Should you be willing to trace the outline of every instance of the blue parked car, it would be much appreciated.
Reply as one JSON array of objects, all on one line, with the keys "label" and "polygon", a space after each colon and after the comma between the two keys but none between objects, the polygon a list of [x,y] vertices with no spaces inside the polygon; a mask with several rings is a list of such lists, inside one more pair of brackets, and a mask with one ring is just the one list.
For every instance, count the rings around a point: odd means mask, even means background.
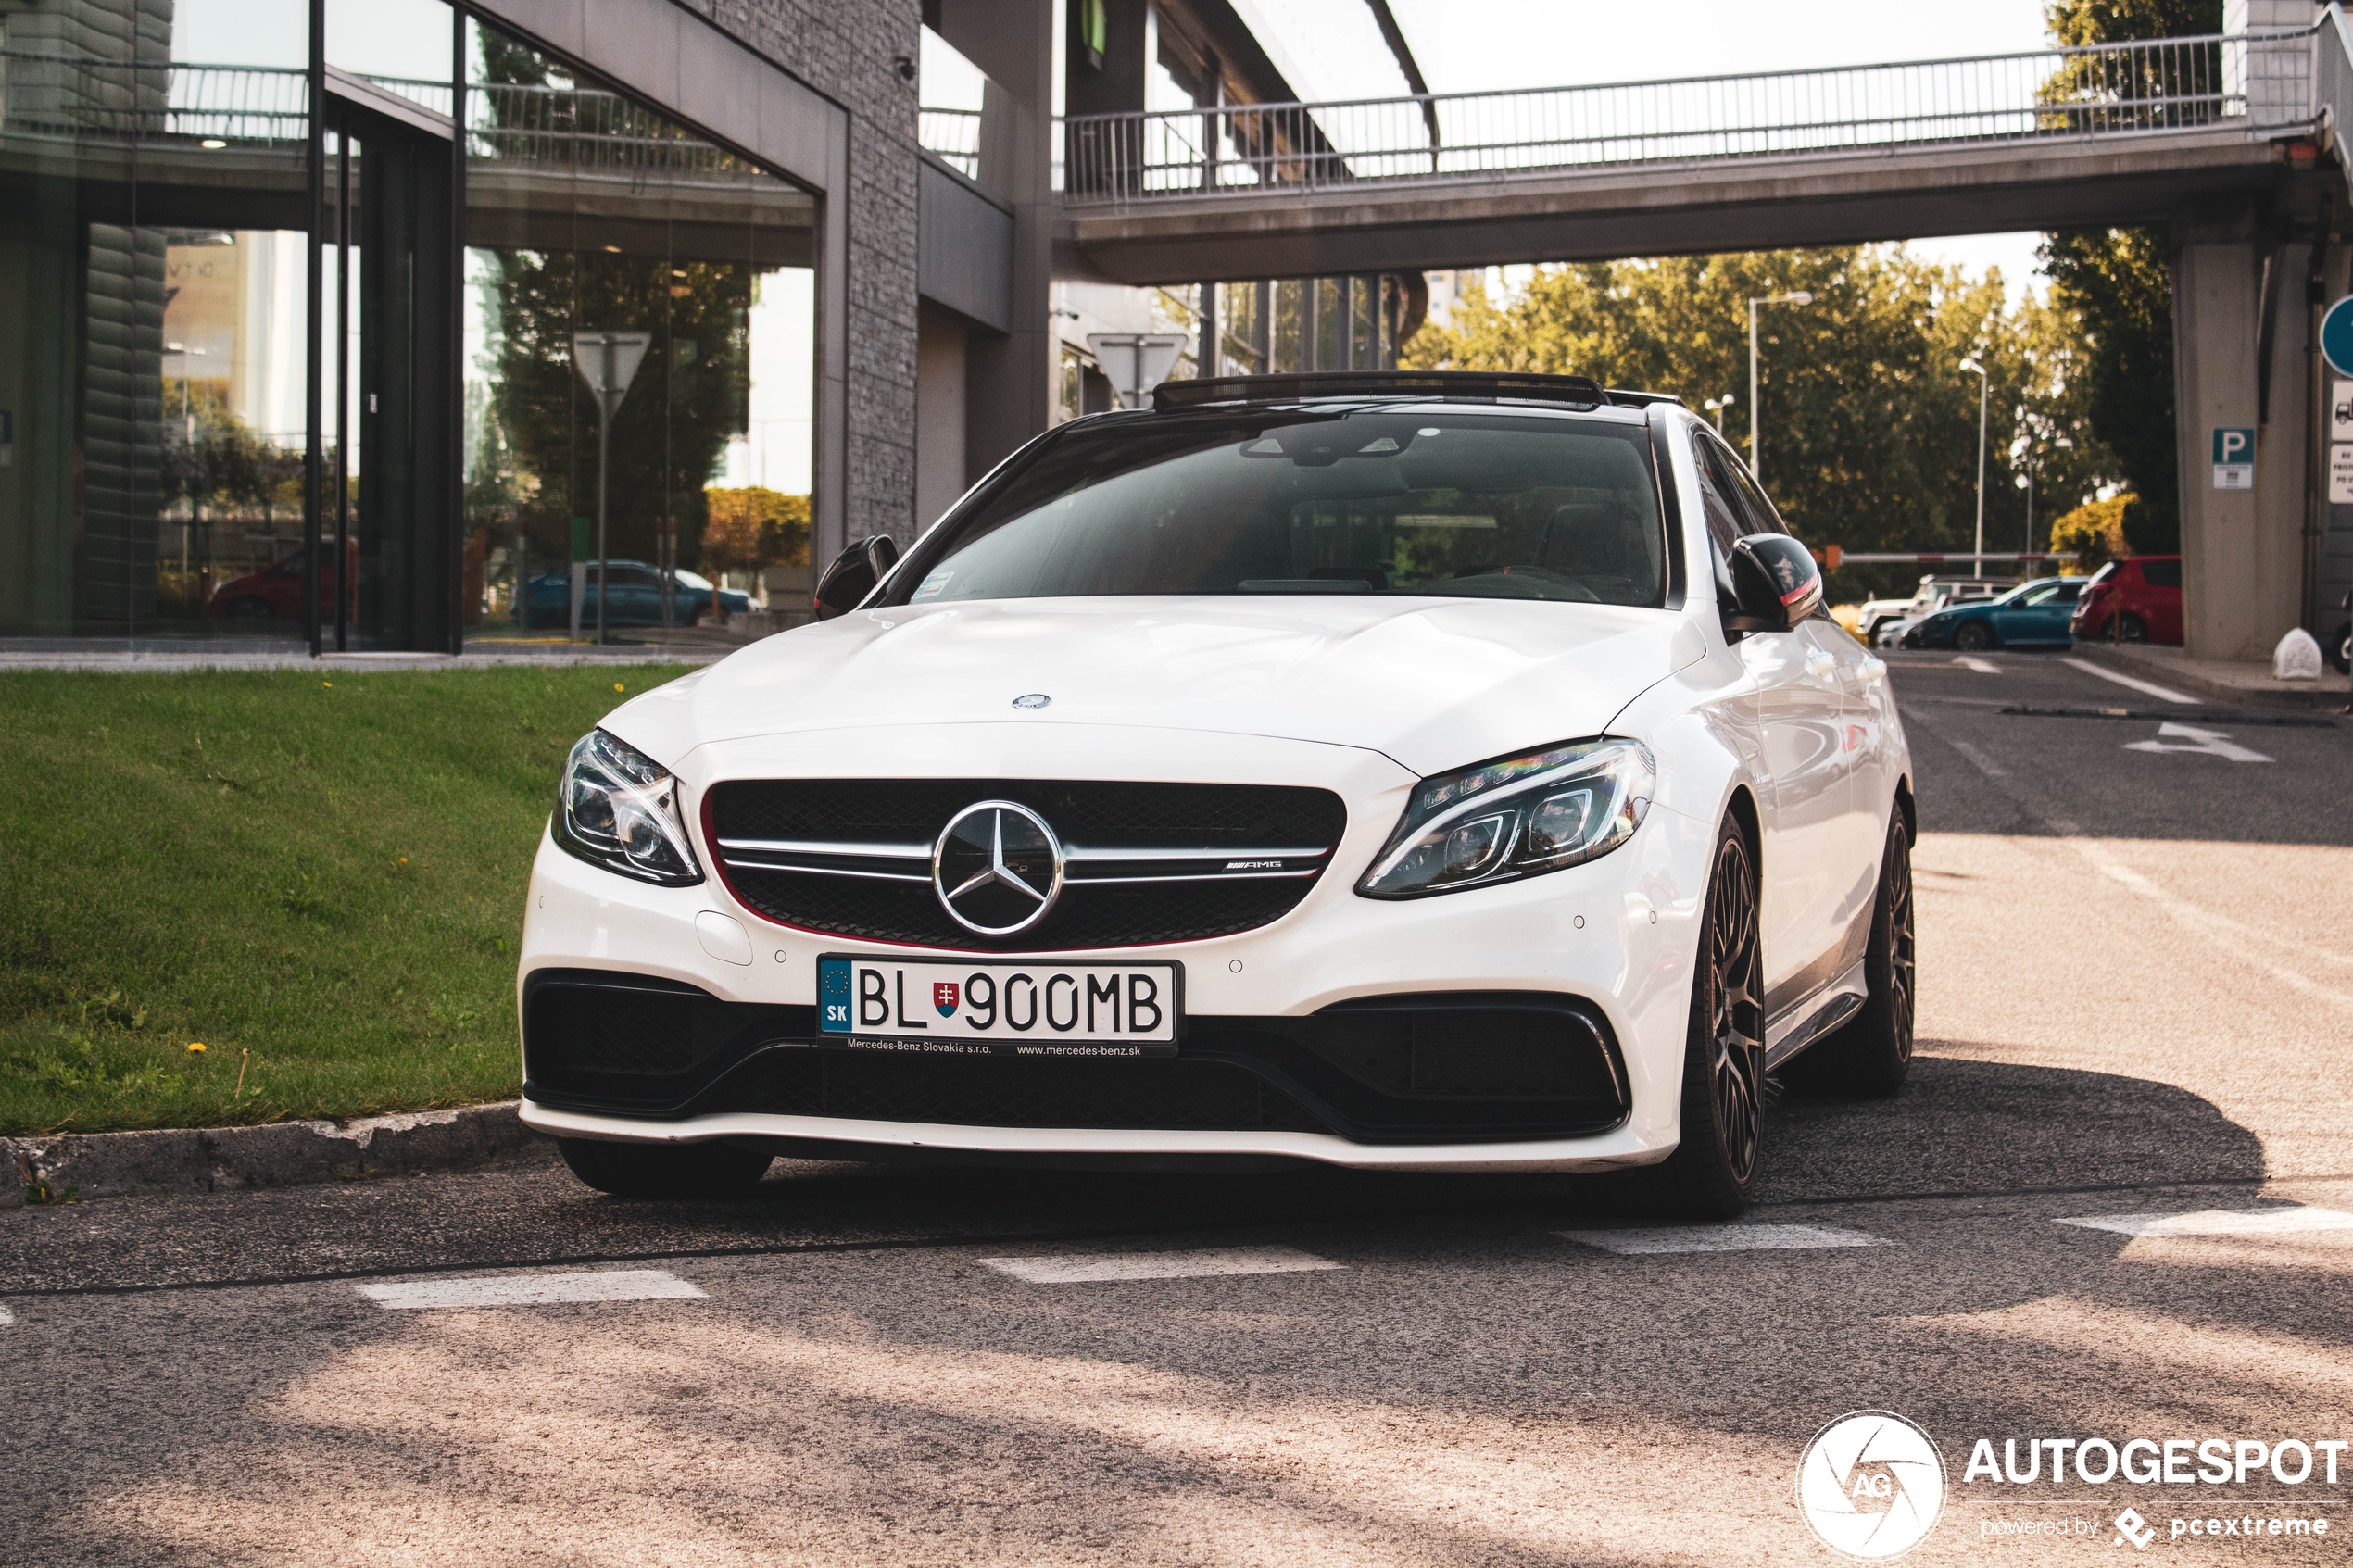
[{"label": "blue parked car", "polygon": [[[658,626],[662,624],[659,571],[650,564],[628,560],[611,560],[606,608],[607,625],[611,628]],[[538,575],[530,582],[525,625],[531,628],[568,628],[570,621],[570,572],[568,568]],[[674,572],[674,625],[697,625],[710,617],[715,586],[698,573],[681,570]],[[587,568],[582,615],[583,631],[594,630],[598,620],[598,567],[593,562]],[[719,602],[729,615],[747,613],[753,608],[749,596],[738,590],[716,590]]]},{"label": "blue parked car", "polygon": [[1904,646],[1982,651],[2003,646],[2067,646],[2073,642],[2070,625],[2074,607],[2087,579],[2078,577],[2033,580],[1992,599],[1949,607],[1926,616],[1904,636]]}]

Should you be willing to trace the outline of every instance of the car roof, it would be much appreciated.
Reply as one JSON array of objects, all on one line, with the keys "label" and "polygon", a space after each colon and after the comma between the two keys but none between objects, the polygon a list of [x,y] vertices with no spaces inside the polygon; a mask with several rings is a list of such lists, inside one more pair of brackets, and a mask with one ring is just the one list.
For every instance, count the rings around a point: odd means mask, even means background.
[{"label": "car roof", "polygon": [[1457,402],[1562,408],[1582,412],[1612,408],[1639,409],[1655,404],[1683,407],[1676,395],[1605,387],[1586,376],[1457,370],[1345,370],[1219,377],[1164,382],[1154,389],[1152,411],[1156,415],[1270,405],[1288,406],[1335,400],[1376,404]]}]

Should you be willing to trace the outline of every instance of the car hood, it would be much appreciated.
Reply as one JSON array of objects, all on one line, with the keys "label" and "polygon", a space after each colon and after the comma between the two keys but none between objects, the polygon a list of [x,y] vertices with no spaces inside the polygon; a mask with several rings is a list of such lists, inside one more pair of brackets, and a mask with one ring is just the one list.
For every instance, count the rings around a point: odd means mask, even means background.
[{"label": "car hood", "polygon": [[[988,601],[862,611],[768,638],[698,673],[646,695],[609,715],[604,727],[673,767],[694,746],[768,735],[890,726],[1019,722],[1153,728],[1278,737],[1377,750],[1424,774],[1558,740],[1599,734],[1635,695],[1705,653],[1700,635],[1680,614],[1655,609],[1511,601],[1340,597],[1272,602],[1225,597],[1076,598]],[[1015,697],[1044,695],[1047,706],[1017,710]]]}]

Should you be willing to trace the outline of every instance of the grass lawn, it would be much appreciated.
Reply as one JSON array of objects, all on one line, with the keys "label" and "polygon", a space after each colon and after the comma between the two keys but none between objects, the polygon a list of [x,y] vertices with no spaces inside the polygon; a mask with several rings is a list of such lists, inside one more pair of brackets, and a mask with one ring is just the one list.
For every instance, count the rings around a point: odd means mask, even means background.
[{"label": "grass lawn", "polygon": [[520,1090],[513,985],[527,872],[568,747],[613,707],[684,667],[504,667],[421,672],[201,671],[164,674],[13,672],[0,676],[8,740],[0,748],[0,832],[7,847],[0,888],[0,1135],[238,1123],[422,1109],[509,1098]]}]

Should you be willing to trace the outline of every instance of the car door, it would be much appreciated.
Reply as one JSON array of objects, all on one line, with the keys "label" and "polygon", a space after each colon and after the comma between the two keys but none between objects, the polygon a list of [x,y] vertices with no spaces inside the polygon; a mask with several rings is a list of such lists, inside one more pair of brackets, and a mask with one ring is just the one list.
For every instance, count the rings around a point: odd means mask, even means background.
[{"label": "car door", "polygon": [[2151,642],[2177,645],[2183,640],[2183,564],[2178,558],[2145,560],[2139,563],[2145,604],[2144,617]]},{"label": "car door", "polygon": [[2045,583],[2024,589],[1997,602],[1988,614],[1996,637],[2003,646],[2029,645],[2045,640],[2049,601],[2057,595],[2057,583]]},{"label": "car door", "polygon": [[[1837,656],[1821,635],[1822,626],[1842,638],[1846,635],[1833,624],[1809,621],[1793,632],[1750,633],[1737,646],[1755,690],[1755,713],[1763,751],[1761,929],[1768,1017],[1818,985],[1843,943],[1836,919],[1852,832]],[[1782,531],[1768,505],[1759,518],[1743,491],[1745,470],[1714,437],[1699,433],[1701,497],[1718,549],[1743,533]]]}]

